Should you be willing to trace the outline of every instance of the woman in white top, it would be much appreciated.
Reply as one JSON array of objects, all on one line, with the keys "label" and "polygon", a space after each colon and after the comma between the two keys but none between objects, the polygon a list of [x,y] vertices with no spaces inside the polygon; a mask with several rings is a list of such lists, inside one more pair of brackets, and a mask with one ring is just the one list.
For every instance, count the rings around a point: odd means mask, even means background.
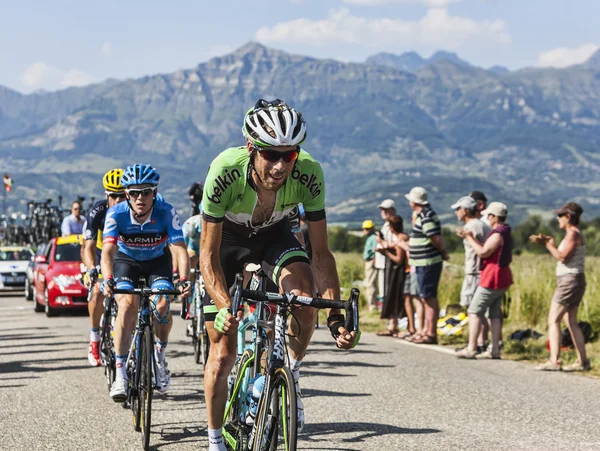
[{"label": "woman in white top", "polygon": [[[560,228],[566,231],[566,235],[557,248],[552,237],[540,234],[531,236],[530,240],[540,244],[544,244],[554,258],[558,260],[556,269],[557,285],[551,304],[548,321],[549,328],[548,332],[550,344],[550,357],[549,361],[536,367],[537,370],[548,371],[555,371],[563,369],[567,371],[587,371],[591,369],[590,362],[586,356],[584,336],[577,322],[578,309],[586,289],[586,283],[584,271],[585,245],[584,239],[579,227],[580,218],[583,212],[582,206],[573,202],[568,202],[561,209],[552,211],[557,215]],[[563,317],[564,317],[578,356],[578,361],[562,369],[560,355],[561,335],[560,324]]]}]

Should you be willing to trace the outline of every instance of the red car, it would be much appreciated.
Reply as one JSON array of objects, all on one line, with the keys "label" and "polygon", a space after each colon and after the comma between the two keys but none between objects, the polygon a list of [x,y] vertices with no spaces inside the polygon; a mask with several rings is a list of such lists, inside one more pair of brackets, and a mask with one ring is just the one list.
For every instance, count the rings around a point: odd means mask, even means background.
[{"label": "red car", "polygon": [[71,235],[64,237],[54,238],[49,243],[44,254],[35,257],[35,265],[33,277],[33,289],[34,311],[39,312],[45,311],[47,316],[54,316],[64,309],[79,308],[87,307],[88,290],[83,284],[82,277],[81,256],[82,235]]}]

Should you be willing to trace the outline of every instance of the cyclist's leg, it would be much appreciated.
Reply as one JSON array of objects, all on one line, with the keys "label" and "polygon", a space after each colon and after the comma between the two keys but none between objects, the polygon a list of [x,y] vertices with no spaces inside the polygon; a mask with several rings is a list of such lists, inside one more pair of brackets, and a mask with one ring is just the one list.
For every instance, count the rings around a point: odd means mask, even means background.
[{"label": "cyclist's leg", "polygon": [[[284,228],[276,239],[272,240],[268,250],[264,255],[263,270],[268,277],[279,286],[280,290],[311,297],[315,296],[316,285],[309,259],[304,249],[289,228]],[[298,432],[302,431],[305,422],[304,407],[298,382],[300,375],[300,367],[309,343],[315,329],[317,310],[311,307],[299,307],[294,309],[293,316],[289,321],[288,330],[290,337],[288,343],[289,352],[288,356],[290,369],[296,383]]]},{"label": "cyclist's leg", "polygon": [[[316,295],[316,285],[313,272],[307,255],[303,247],[289,227],[282,227],[277,235],[271,238],[269,247],[263,257],[262,267],[266,276],[278,286],[281,290],[304,296],[312,297]],[[291,357],[296,360],[301,360],[304,356],[306,349],[314,331],[317,310],[311,307],[296,307],[292,317],[289,321],[289,330],[291,335],[288,342]]]},{"label": "cyclist's leg", "polygon": [[90,289],[93,291],[88,303],[88,309],[90,320],[90,341],[88,353],[88,360],[91,366],[101,366],[99,351],[100,333],[100,322],[104,309],[103,301],[104,297],[100,291],[100,283],[96,282]]},{"label": "cyclist's leg", "polygon": [[[114,329],[114,339],[115,349],[117,356],[125,355],[128,353],[131,343],[131,337],[134,330],[138,309],[138,305],[139,299],[137,295],[115,295],[115,299],[118,305],[118,311]],[[117,289],[133,289],[139,278],[140,267],[138,262],[124,254],[117,252],[114,264],[114,276]]]},{"label": "cyclist's leg", "polygon": [[[170,385],[170,375],[166,358],[166,350],[173,320],[170,310],[170,300],[169,296],[155,296],[152,300],[153,311],[155,318],[154,324],[155,344],[155,354],[157,365],[157,369],[158,389],[160,393],[165,393],[168,389]],[[172,281],[172,260],[170,252],[165,252],[161,257],[142,263],[143,268],[142,275],[147,276],[148,283],[151,288],[158,289],[173,290],[174,288]]]},{"label": "cyclist's leg", "polygon": [[[227,397],[227,377],[234,366],[236,357],[237,335],[225,335],[218,332],[214,327],[214,321],[219,309],[213,302],[206,289],[202,301],[207,331],[210,341],[210,351],[204,374],[205,397],[207,408],[209,435],[210,440],[219,441],[218,434],[222,427]],[[235,275],[242,272],[244,265],[252,259],[256,251],[248,241],[247,237],[238,237],[224,230],[220,253],[221,263],[228,287],[232,286],[235,280]],[[211,433],[215,436],[210,437]]]},{"label": "cyclist's leg", "polygon": [[[115,380],[111,388],[110,396],[116,401],[123,401],[126,394],[126,382],[127,378],[126,369],[127,358],[131,344],[131,338],[135,327],[139,298],[133,295],[114,295],[118,306],[118,311],[114,326],[114,338],[116,369]],[[134,281],[138,281],[139,265],[134,260],[121,253],[117,252],[114,264],[114,275],[117,288],[122,289],[130,289],[134,288]]]},{"label": "cyclist's leg", "polygon": [[[91,288],[92,294],[88,303],[88,310],[90,321],[90,344],[88,354],[88,360],[91,365],[100,366],[99,344],[100,338],[100,323],[101,317],[104,311],[104,307],[103,303],[104,297],[100,290],[100,281],[97,281]],[[95,261],[98,268],[101,254],[97,248]]]}]

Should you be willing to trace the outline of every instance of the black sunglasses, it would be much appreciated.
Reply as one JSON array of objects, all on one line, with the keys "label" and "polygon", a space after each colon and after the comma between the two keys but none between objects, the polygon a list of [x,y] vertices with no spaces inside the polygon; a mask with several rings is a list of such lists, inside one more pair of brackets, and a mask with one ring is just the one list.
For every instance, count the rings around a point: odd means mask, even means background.
[{"label": "black sunglasses", "polygon": [[560,213],[558,214],[557,215],[558,219],[559,218],[563,217],[567,215],[567,213]]},{"label": "black sunglasses", "polygon": [[124,199],[126,196],[126,194],[124,193],[109,193],[108,196],[113,199]]},{"label": "black sunglasses", "polygon": [[130,197],[135,198],[133,199],[140,197],[138,196],[146,197],[154,193],[155,189],[153,188],[146,188],[144,189],[138,190],[132,189],[134,190],[127,190],[126,192]]},{"label": "black sunglasses", "polygon": [[277,162],[282,159],[285,163],[289,163],[297,160],[300,151],[300,147],[298,145],[297,149],[283,152],[270,149],[264,149],[253,145],[253,149],[259,153],[261,157],[270,162]]}]

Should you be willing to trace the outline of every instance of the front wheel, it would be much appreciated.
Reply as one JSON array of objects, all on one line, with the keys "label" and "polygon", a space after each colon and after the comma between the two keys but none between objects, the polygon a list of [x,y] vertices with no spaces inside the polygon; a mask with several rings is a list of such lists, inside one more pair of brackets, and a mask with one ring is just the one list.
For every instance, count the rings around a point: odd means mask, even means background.
[{"label": "front wheel", "polygon": [[274,374],[270,377],[260,400],[257,428],[252,449],[256,451],[273,451],[277,450],[296,451],[297,439],[297,403],[295,385],[291,370],[287,367],[282,367],[275,370]]},{"label": "front wheel", "polygon": [[45,308],[44,306],[46,316],[49,317],[54,317],[58,315],[57,309],[50,306],[48,290],[46,286],[44,294],[45,298]]},{"label": "front wheel", "polygon": [[154,363],[153,359],[154,355],[153,350],[154,349],[152,332],[149,327],[145,327],[140,342],[141,348],[139,354],[140,375],[138,389],[139,404],[141,413],[140,420],[140,424],[141,428],[143,449],[147,451],[149,447],[151,428],[151,409],[154,383],[153,372]]}]

